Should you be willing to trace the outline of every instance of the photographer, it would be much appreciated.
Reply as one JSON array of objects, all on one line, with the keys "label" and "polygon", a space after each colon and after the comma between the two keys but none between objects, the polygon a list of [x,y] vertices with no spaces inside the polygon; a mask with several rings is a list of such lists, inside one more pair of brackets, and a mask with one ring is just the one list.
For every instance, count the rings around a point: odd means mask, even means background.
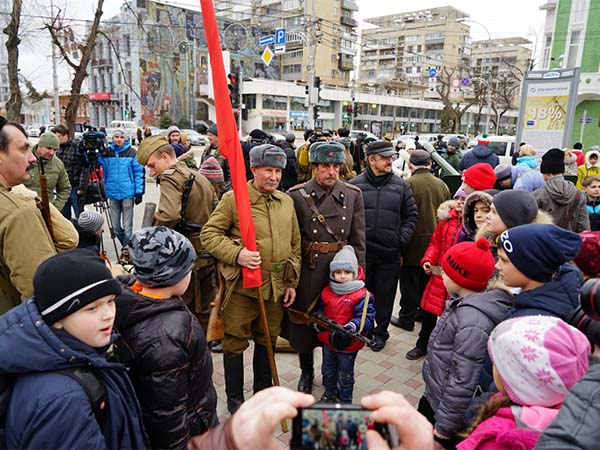
[{"label": "photographer", "polygon": [[[193,437],[187,446],[188,450],[213,449],[265,449],[274,450],[282,448],[280,443],[273,438],[273,433],[281,420],[292,418],[298,414],[297,408],[306,408],[314,403],[314,396],[293,391],[282,387],[272,387],[259,392],[240,406],[239,410],[228,420],[202,435]],[[374,421],[394,425],[398,432],[400,445],[397,450],[431,450],[435,448],[431,424],[411,406],[401,394],[384,391],[377,394],[364,397],[361,402],[363,407],[374,410],[370,416]],[[370,429],[367,433],[367,445],[370,450],[389,450],[389,446],[376,431]]]}]

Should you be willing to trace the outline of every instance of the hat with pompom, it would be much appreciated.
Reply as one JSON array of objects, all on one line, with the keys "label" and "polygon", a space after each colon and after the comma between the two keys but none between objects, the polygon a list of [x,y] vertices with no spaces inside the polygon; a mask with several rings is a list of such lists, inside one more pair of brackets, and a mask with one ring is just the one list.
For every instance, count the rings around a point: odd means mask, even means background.
[{"label": "hat with pompom", "polygon": [[467,289],[478,292],[484,291],[494,270],[494,259],[490,250],[489,242],[486,239],[482,238],[475,242],[461,242],[451,247],[443,256],[441,265],[444,273],[461,288]]}]

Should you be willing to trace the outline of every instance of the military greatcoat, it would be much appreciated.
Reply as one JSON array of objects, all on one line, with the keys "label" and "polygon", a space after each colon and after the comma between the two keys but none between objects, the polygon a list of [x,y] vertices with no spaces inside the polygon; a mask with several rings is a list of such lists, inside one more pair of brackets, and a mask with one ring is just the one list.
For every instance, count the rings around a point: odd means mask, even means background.
[{"label": "military greatcoat", "polygon": [[[293,187],[287,192],[293,199],[301,234],[302,252],[302,265],[296,300],[293,307],[305,311],[328,283],[330,275],[329,265],[337,250],[324,252],[309,249],[310,243],[335,243],[336,239],[321,224],[303,196],[302,189],[312,198],[318,210],[322,215],[330,229],[341,239],[354,247],[359,264],[365,269],[366,253],[366,238],[363,196],[360,189],[342,181],[338,181],[330,190],[319,185],[314,178],[306,182]],[[294,348],[301,353],[311,352],[318,343],[315,332],[311,326],[295,323],[290,319],[286,324],[286,336]]]}]

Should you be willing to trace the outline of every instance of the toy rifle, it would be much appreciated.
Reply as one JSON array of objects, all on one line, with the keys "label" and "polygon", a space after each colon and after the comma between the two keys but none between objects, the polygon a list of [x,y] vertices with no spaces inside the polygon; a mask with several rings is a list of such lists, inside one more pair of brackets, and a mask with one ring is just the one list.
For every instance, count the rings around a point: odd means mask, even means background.
[{"label": "toy rifle", "polygon": [[44,158],[38,157],[39,174],[40,180],[40,185],[41,205],[40,210],[47,228],[52,239],[54,242],[54,238],[50,213],[49,199],[47,178],[45,172],[45,168],[44,166],[46,162]]},{"label": "toy rifle", "polygon": [[224,336],[224,327],[223,320],[221,316],[221,309],[222,301],[225,289],[225,282],[221,273],[217,270],[219,285],[217,293],[211,304],[211,309],[208,322],[206,336],[207,342],[222,340]]},{"label": "toy rifle", "polygon": [[312,311],[308,313],[291,308],[287,308],[288,312],[300,317],[309,322],[313,323],[322,328],[332,331],[340,332],[365,344],[370,347],[375,344],[374,340],[370,339],[359,333],[345,328],[339,323],[334,321],[318,312]]}]

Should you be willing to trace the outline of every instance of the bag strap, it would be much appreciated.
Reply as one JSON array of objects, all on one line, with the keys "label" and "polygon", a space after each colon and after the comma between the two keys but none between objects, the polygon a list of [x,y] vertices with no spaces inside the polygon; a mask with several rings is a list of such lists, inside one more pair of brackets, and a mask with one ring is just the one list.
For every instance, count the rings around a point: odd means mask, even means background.
[{"label": "bag strap", "polygon": [[94,415],[102,432],[105,424],[107,403],[106,398],[106,390],[103,381],[92,370],[88,370],[80,367],[72,367],[57,371],[56,373],[66,376],[78,382],[81,386],[90,402]]},{"label": "bag strap", "polygon": [[325,217],[321,214],[310,195],[306,191],[304,188],[300,188],[299,191],[302,196],[307,204],[309,208],[324,228],[328,234],[330,234],[337,242],[341,242],[342,240],[329,226],[326,221]]},{"label": "bag strap", "polygon": [[185,211],[193,185],[195,178],[195,176],[192,172],[187,179],[184,185],[184,189],[183,189],[181,201],[180,220],[184,220],[185,215]]},{"label": "bag strap", "polygon": [[370,297],[370,292],[367,290],[363,307],[360,324],[358,331],[359,335],[362,332],[366,318],[367,311],[368,309],[368,305]]}]

